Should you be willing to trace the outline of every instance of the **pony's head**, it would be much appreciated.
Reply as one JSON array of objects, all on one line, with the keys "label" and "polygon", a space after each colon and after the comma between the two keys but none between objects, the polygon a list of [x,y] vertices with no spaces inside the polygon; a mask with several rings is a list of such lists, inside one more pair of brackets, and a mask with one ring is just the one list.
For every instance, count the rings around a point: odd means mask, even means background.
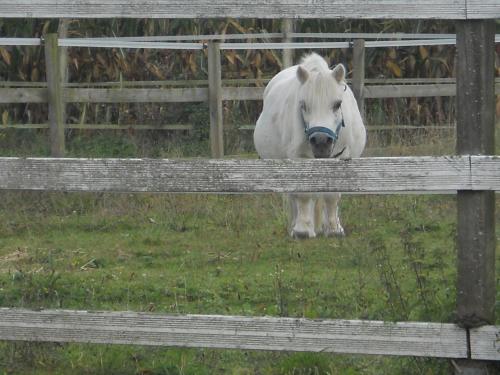
[{"label": "pony's head", "polygon": [[301,83],[298,96],[299,102],[300,114],[304,128],[305,136],[311,147],[312,152],[315,158],[328,158],[333,156],[333,151],[335,144],[344,125],[343,117],[341,107],[343,96],[346,89],[345,77],[346,73],[344,66],[341,63],[332,70],[327,69],[323,70],[316,69],[310,70],[303,66],[299,65],[297,69],[297,78]]}]

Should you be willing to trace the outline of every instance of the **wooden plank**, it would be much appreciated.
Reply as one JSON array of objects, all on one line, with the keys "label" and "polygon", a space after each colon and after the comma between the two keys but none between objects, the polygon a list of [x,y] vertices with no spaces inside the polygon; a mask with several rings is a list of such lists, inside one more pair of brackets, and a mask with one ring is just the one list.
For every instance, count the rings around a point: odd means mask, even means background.
[{"label": "wooden plank", "polygon": [[[77,88],[82,87],[86,88],[101,87],[115,87],[119,88],[138,87],[173,87],[184,86],[188,87],[199,86],[208,86],[208,80],[159,80],[155,81],[129,81],[99,82],[77,83],[70,83],[65,86]],[[222,85],[233,85],[246,86],[258,84],[263,85],[267,83],[271,78],[267,77],[262,78],[246,79],[222,79]],[[18,83],[25,84],[21,82],[14,82],[11,86],[16,87]],[[0,81],[0,87],[9,83]]]},{"label": "wooden plank", "polygon": [[[294,32],[294,20],[289,18],[285,18],[287,19],[282,20],[283,43],[292,43],[294,38],[290,35]],[[282,52],[282,69],[284,69],[293,65],[294,65],[293,61],[294,51],[293,49],[284,49]]]},{"label": "wooden plank", "polygon": [[32,82],[16,81],[0,81],[0,87],[13,88],[24,87],[45,88],[47,87],[47,82],[42,82],[36,81]]},{"label": "wooden plank", "polygon": [[131,129],[136,130],[151,130],[182,131],[188,131],[193,129],[193,124],[160,124],[156,125],[152,124],[89,124],[67,124],[66,128],[70,129],[103,130],[127,130]]},{"label": "wooden plank", "polygon": [[[387,98],[410,97],[425,97],[448,96],[455,96],[457,91],[456,84],[427,84],[413,85],[407,84],[409,85],[375,85],[365,86],[364,92],[365,98]],[[500,82],[497,82],[494,88],[496,94],[500,95]]]},{"label": "wooden plank", "polygon": [[[131,87],[140,87],[193,86],[208,86],[208,80],[158,80],[156,81],[121,81],[99,82],[66,83],[64,87],[81,88],[108,87],[126,88]],[[420,84],[438,84],[442,83],[455,84],[456,82],[455,78],[365,78],[365,84],[370,85],[379,85],[386,84],[397,85]],[[254,79],[222,79],[223,86],[232,85],[247,86],[257,84],[264,85],[271,79],[268,77]],[[47,87],[47,82],[41,82],[7,81],[0,81],[0,87],[6,87],[15,88],[24,87],[43,88]],[[495,78],[497,94],[500,94],[500,78]],[[347,82],[349,83],[352,81],[348,79]]]},{"label": "wooden plank", "polygon": [[471,358],[478,360],[489,360],[500,361],[500,326],[483,326],[481,327],[470,329],[470,338]]},{"label": "wooden plank", "polygon": [[0,88],[0,103],[4,104],[5,103],[47,103],[48,92],[47,88]]},{"label": "wooden plank", "polygon": [[488,185],[491,189],[500,190],[500,157],[488,157],[488,165],[478,163],[473,166],[469,156],[453,157],[408,157],[386,158],[363,158],[347,161],[331,159],[281,160],[208,160],[204,159],[184,160],[154,159],[84,159],[18,158],[0,158],[0,189],[31,190],[135,192],[200,192],[223,193],[278,192],[327,192],[334,191],[362,193],[366,194],[383,192],[404,193],[418,192],[422,193],[445,192],[454,194],[457,190],[467,190],[484,189],[484,183],[475,181],[471,176],[479,176],[484,173],[480,171],[471,172],[471,168],[488,168],[489,180]]},{"label": "wooden plank", "polygon": [[173,103],[184,102],[203,102],[208,100],[208,90],[205,88],[187,88],[165,89],[153,89],[149,88],[145,89],[79,89],[68,88],[64,90],[67,103],[68,102],[106,103],[120,103],[133,102],[137,103],[154,102],[169,102]]},{"label": "wooden plank", "polygon": [[61,67],[61,59],[59,54],[58,39],[58,35],[54,33],[45,35],[45,56],[47,83],[47,96],[49,108],[48,118],[50,127],[50,140],[51,156],[56,157],[63,157],[65,152],[65,145],[64,118],[65,114],[62,88]]},{"label": "wooden plank", "polygon": [[222,87],[222,100],[255,100],[259,101],[262,100],[265,87]]},{"label": "wooden plank", "polygon": [[[190,18],[195,19],[232,17],[237,18],[310,18],[417,19],[466,19],[466,0],[316,0],[312,6],[311,0],[260,0],[252,2],[237,2],[233,0],[219,0],[215,2],[210,0],[193,0],[181,2],[174,0],[137,0],[132,3],[121,0],[3,0],[0,4],[0,13],[5,18],[116,18]],[[484,14],[484,10],[474,12],[477,17],[488,18],[494,17],[494,14]],[[475,8],[480,6],[471,2]]]},{"label": "wooden plank", "polygon": [[[66,129],[107,130],[126,130],[130,129],[139,130],[177,130],[184,131],[193,130],[193,124],[160,124],[156,125],[152,124],[94,124],[86,123],[84,124],[65,124]],[[8,124],[0,127],[1,128],[30,129],[48,129],[50,124],[38,123],[36,124]]]},{"label": "wooden plank", "polygon": [[447,83],[452,84],[456,83],[456,78],[450,78],[434,77],[432,78],[366,78],[364,82],[368,85],[373,85],[390,84],[394,85],[401,84],[432,84]]},{"label": "wooden plank", "polygon": [[[495,263],[496,238],[495,231],[495,195],[490,189],[481,191],[457,191],[457,322],[461,327],[470,328],[493,323],[495,319],[496,286]],[[457,113],[457,154],[494,154],[495,124],[494,72],[495,63],[494,46],[495,21],[458,21],[457,26],[457,97],[456,101]],[[479,375],[490,374],[485,364],[472,360],[459,361],[456,374]]]},{"label": "wooden plank", "polygon": [[[440,84],[444,83],[449,84],[456,84],[456,78],[446,77],[434,77],[432,78],[369,78],[365,79],[365,83],[370,85],[385,84],[399,85],[408,84]],[[500,87],[500,78],[495,78],[496,87],[497,91]]]},{"label": "wooden plank", "polygon": [[500,18],[500,5],[498,0],[466,0],[467,19],[489,19]]},{"label": "wooden plank", "polygon": [[[63,89],[66,102],[110,103],[153,102],[203,102],[208,101],[208,88],[168,88],[163,89],[145,88],[140,89],[122,88],[101,89],[97,88],[71,88]],[[422,97],[447,96],[455,96],[457,87],[453,84],[416,85],[389,85],[378,85],[364,86],[364,98]],[[0,103],[47,103],[47,88],[0,88]],[[264,87],[222,87],[222,100],[262,100]],[[496,94],[500,95],[500,83],[497,79],[495,89]],[[227,84],[235,84],[244,83],[239,80],[228,81]],[[83,87],[90,84],[78,84]],[[96,86],[101,85],[96,82]],[[105,83],[110,85],[113,83]]]},{"label": "wooden plank", "polygon": [[36,311],[2,308],[0,312],[0,339],[22,341],[76,342],[91,343],[213,348],[256,350],[321,352],[407,356],[419,356],[449,358],[463,358],[467,356],[466,331],[453,324],[368,321],[352,320],[314,320],[299,318],[250,317],[210,315],[165,315],[146,313],[122,312],[94,312],[59,310],[48,310]]},{"label": "wooden plank", "polygon": [[474,185],[480,190],[489,191],[496,191],[495,187],[500,181],[498,181],[498,176],[494,169],[498,167],[494,164],[496,164],[496,160],[499,156],[480,156],[474,155],[470,157],[471,167],[471,180]]},{"label": "wooden plank", "polygon": [[[425,126],[413,125],[368,125],[366,128],[367,131],[397,131],[412,130],[433,131],[437,131],[446,130],[454,132],[456,129],[456,127],[451,125],[429,125]],[[255,131],[255,124],[250,125],[248,124],[246,125],[242,125],[238,126],[238,130],[243,131]]]},{"label": "wooden plank", "polygon": [[[219,41],[224,40],[237,40],[260,39],[273,39],[282,38],[283,34],[279,33],[255,32],[257,33],[220,34],[215,33],[213,34],[184,35],[137,36],[138,37],[102,37],[98,39],[116,40],[118,38],[122,40],[133,41],[156,41],[160,42],[165,41],[202,41],[215,40]],[[456,35],[451,34],[453,38]],[[427,35],[426,33],[421,35]]]},{"label": "wooden plank", "polygon": [[[67,48],[63,47],[58,48],[59,61],[60,75],[60,79],[61,89],[63,89],[68,82],[69,79],[68,52]],[[70,19],[60,19],[58,27],[58,39],[60,42],[61,38],[65,38],[68,36],[68,32],[70,25]],[[64,124],[67,120],[66,107],[65,103],[63,103],[62,108],[62,127],[65,128]]]},{"label": "wooden plank", "polygon": [[[208,90],[204,88],[152,89],[148,88],[142,89],[125,89],[68,88],[64,90],[66,102],[111,103],[140,102],[200,102],[208,100]],[[444,96],[454,96],[456,92],[455,85],[407,85],[397,86],[393,85],[373,86],[365,86],[364,91],[365,98],[421,97]],[[0,89],[0,103],[24,103],[28,102],[41,103],[47,101],[47,90],[40,88],[27,88],[25,89]],[[222,100],[262,100],[264,88],[260,87],[223,87],[222,92]]]},{"label": "wooden plank", "polygon": [[438,85],[383,85],[365,86],[364,93],[364,98],[386,98],[409,97],[424,97],[447,96],[455,96],[456,92],[456,86],[452,84],[440,84]]},{"label": "wooden plank", "polygon": [[[85,88],[65,88],[63,91],[66,102],[107,103],[130,103],[135,102],[139,103],[150,102],[203,102],[208,100],[208,90],[205,88],[186,88],[154,89],[150,88],[138,89],[107,89]],[[0,103],[42,103],[47,102],[48,93],[47,89],[41,88],[4,88],[0,90]]]},{"label": "wooden plank", "polygon": [[[160,124],[156,125],[152,124],[96,124],[86,123],[84,124],[66,124],[64,128],[71,129],[86,129],[90,130],[95,129],[100,129],[121,130],[125,129],[144,130],[193,130],[193,124]],[[449,125],[432,125],[428,126],[406,125],[369,125],[366,131],[387,131],[410,130],[436,131],[441,130],[455,131],[457,127]],[[38,123],[34,124],[7,124],[0,127],[6,128],[27,129],[45,129],[50,126],[46,123]],[[255,125],[242,125],[238,126],[238,130],[243,131],[254,131]]]},{"label": "wooden plank", "polygon": [[[495,195],[490,191],[459,192],[457,197],[458,217],[457,237],[458,249],[458,268],[457,305],[458,321],[466,327],[473,327],[494,322],[495,292]],[[457,24],[457,154],[493,154],[495,149],[494,140],[495,127],[494,74],[494,29],[495,25],[493,21],[464,21]]]},{"label": "wooden plank", "polygon": [[[208,100],[208,90],[204,88],[148,89],[71,89],[64,90],[67,102],[111,103],[128,102],[200,102]],[[397,85],[365,86],[364,91],[365,98],[422,97],[447,96],[455,96],[456,92],[456,86],[452,84],[437,84],[435,85]],[[222,87],[222,100],[262,100],[264,89],[263,87]],[[496,84],[496,92],[500,95],[500,84]],[[34,90],[44,90],[42,89],[28,89],[32,92],[30,97],[34,96]],[[2,101],[1,88],[0,90],[0,103],[5,102],[10,99]],[[16,102],[23,102],[29,97],[24,97]],[[16,100],[16,94],[12,97]]]},{"label": "wooden plank", "polygon": [[221,67],[220,42],[209,41],[208,46],[208,70],[209,86],[208,90],[209,100],[210,124],[210,136],[211,154],[213,158],[221,158],[224,154],[223,120],[222,105],[222,90],[221,75],[222,77]]},{"label": "wooden plank", "polygon": [[134,87],[175,87],[184,86],[188,87],[199,86],[208,86],[208,80],[150,80],[148,81],[118,81],[96,82],[75,82],[66,84],[65,87],[80,88],[94,88],[98,87],[121,88],[119,89]]}]

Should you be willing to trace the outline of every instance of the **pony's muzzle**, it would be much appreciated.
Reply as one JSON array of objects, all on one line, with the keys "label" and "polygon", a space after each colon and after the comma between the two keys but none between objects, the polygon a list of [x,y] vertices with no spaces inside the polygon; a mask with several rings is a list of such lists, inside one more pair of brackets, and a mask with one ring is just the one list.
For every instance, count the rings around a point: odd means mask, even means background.
[{"label": "pony's muzzle", "polygon": [[309,135],[309,142],[311,146],[312,151],[315,158],[328,158],[331,156],[334,144],[335,144],[335,139],[329,134],[321,132],[317,132]]}]

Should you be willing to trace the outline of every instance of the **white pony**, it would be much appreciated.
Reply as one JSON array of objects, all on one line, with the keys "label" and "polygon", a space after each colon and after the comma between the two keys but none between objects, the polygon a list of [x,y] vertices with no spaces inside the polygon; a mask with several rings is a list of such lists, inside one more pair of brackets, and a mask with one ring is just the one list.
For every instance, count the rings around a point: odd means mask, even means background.
[{"label": "white pony", "polygon": [[[337,65],[331,71],[323,58],[313,53],[303,58],[301,64],[286,69],[277,74],[269,83],[264,92],[263,110],[257,122],[254,134],[254,143],[259,156],[266,159],[329,158],[349,159],[359,157],[363,151],[366,141],[366,131],[354,95],[345,82],[346,71],[342,64]],[[297,238],[311,238],[321,233],[327,236],[344,234],[338,215],[338,204],[341,193],[329,193],[325,194],[289,194],[292,212],[291,236]]]}]

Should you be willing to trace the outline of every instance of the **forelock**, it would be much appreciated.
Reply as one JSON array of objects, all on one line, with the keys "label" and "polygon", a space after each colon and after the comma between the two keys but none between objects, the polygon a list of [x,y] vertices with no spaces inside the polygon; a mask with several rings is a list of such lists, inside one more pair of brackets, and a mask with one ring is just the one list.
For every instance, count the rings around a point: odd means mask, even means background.
[{"label": "forelock", "polygon": [[340,86],[333,77],[330,71],[324,72],[312,71],[309,78],[303,86],[301,95],[303,99],[307,100],[309,102],[313,101],[321,105],[325,104],[328,105],[337,97],[341,95]]}]

